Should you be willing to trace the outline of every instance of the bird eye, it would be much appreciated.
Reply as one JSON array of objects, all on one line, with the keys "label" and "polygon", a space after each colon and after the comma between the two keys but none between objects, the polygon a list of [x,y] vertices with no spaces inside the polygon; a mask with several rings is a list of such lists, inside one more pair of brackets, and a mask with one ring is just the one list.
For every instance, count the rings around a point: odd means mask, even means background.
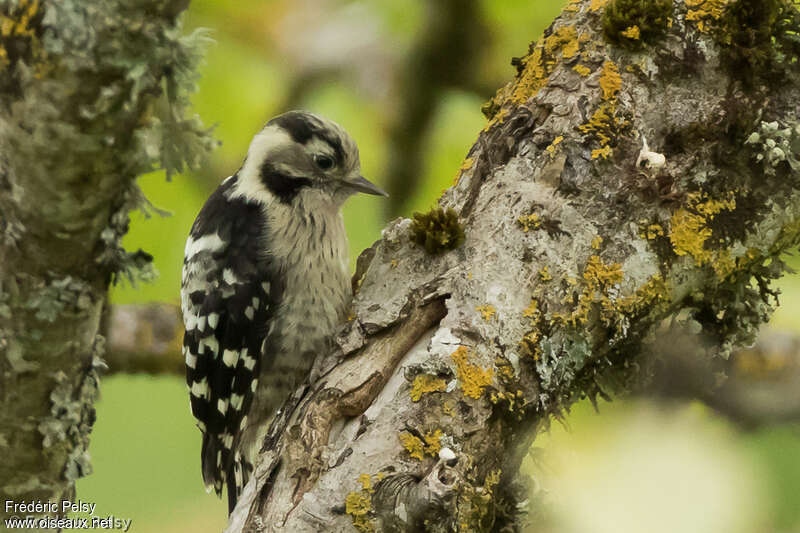
[{"label": "bird eye", "polygon": [[326,155],[315,155],[314,158],[315,163],[320,169],[325,170],[330,170],[334,165],[334,160],[330,157]]}]

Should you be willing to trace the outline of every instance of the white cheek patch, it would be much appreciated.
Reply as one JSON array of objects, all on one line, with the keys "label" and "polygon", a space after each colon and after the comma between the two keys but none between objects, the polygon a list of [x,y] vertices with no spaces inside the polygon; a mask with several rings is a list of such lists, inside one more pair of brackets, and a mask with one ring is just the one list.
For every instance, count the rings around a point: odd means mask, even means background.
[{"label": "white cheek patch", "polygon": [[271,203],[273,196],[266,189],[261,181],[260,174],[260,167],[263,162],[268,159],[269,153],[282,146],[287,146],[295,143],[288,132],[277,126],[268,126],[263,129],[255,136],[251,142],[245,162],[239,172],[236,185],[231,197],[242,197],[256,200],[266,204]]}]

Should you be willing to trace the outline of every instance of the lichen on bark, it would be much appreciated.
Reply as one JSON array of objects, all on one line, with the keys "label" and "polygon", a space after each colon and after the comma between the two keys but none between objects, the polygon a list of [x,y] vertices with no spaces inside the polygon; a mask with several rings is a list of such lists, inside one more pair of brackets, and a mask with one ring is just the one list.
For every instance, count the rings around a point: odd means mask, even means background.
[{"label": "lichen on bark", "polygon": [[163,168],[168,176],[196,162],[214,143],[198,118],[189,112],[189,93],[193,90],[197,65],[207,38],[202,32],[182,35],[180,13],[189,3],[181,0],[108,0],[90,3],[73,0],[7,0],[0,3],[0,257],[0,423],[4,460],[0,468],[0,494],[6,499],[59,499],[71,497],[75,479],[91,471],[87,452],[104,342],[98,333],[101,311],[109,283],[121,276],[135,279],[148,269],[150,258],[144,251],[126,252],[120,242],[128,227],[128,211],[149,206],[134,181],[139,174]]}]

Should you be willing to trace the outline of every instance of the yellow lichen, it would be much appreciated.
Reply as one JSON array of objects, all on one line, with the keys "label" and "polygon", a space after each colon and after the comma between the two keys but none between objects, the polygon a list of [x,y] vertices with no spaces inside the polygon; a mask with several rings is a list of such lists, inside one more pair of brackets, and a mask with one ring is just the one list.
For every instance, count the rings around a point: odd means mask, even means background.
[{"label": "yellow lichen", "polygon": [[602,147],[606,145],[611,141],[611,129],[614,120],[613,115],[616,107],[612,104],[603,104],[594,112],[588,123],[577,126],[582,133],[594,135],[598,139]]},{"label": "yellow lichen", "polygon": [[494,362],[498,373],[498,377],[505,380],[512,380],[515,374],[513,365],[507,360],[502,357],[496,357]]},{"label": "yellow lichen", "polygon": [[598,82],[600,86],[605,100],[612,101],[616,99],[617,94],[620,90],[622,85],[622,80],[617,65],[612,61],[605,61],[602,68],[602,72]]},{"label": "yellow lichen", "polygon": [[520,351],[522,356],[526,357],[530,357],[537,361],[540,359],[541,353],[541,349],[539,346],[539,342],[541,339],[541,333],[537,330],[532,330],[524,335],[520,343]]},{"label": "yellow lichen", "polygon": [[613,152],[609,145],[613,137],[618,130],[626,126],[627,122],[616,117],[616,105],[612,102],[606,102],[601,105],[593,114],[588,122],[577,127],[584,134],[595,138],[601,147],[592,151],[592,156],[595,160],[599,157],[607,158],[611,156]]},{"label": "yellow lichen", "polygon": [[532,299],[528,307],[523,310],[523,317],[528,318],[537,323],[541,318],[541,312],[538,308],[538,302],[536,299]]},{"label": "yellow lichen", "polygon": [[397,259],[392,259],[390,262],[390,268],[394,269],[395,267],[396,269],[399,264]]},{"label": "yellow lichen", "polygon": [[639,314],[645,312],[651,312],[657,310],[659,306],[667,302],[669,293],[667,285],[660,274],[655,274],[643,285],[636,290],[633,294],[622,299],[619,305],[620,312],[631,314]]},{"label": "yellow lichen", "polygon": [[422,461],[424,458],[424,450],[425,446],[422,440],[409,432],[402,432],[399,437],[402,445],[412,458]]},{"label": "yellow lichen", "polygon": [[634,40],[640,40],[640,29],[638,25],[634,25],[629,27],[625,30],[621,32],[621,35],[627,38]]},{"label": "yellow lichen", "polygon": [[626,125],[626,121],[616,118],[616,99],[622,85],[622,79],[617,66],[613,61],[605,61],[603,65],[599,83],[602,93],[602,97],[605,101],[593,114],[588,123],[577,126],[580,131],[595,138],[599,142],[599,147],[592,150],[591,154],[593,159],[608,159],[614,153],[610,145],[612,139],[618,130]]},{"label": "yellow lichen", "polygon": [[462,163],[462,164],[459,168],[454,181],[454,185],[457,185],[463,173],[471,169],[474,163],[474,158],[468,156]]},{"label": "yellow lichen", "polygon": [[424,441],[418,437],[408,432],[401,433],[399,437],[402,445],[408,452],[411,457],[422,461],[426,454],[433,457],[437,456],[441,448],[441,443],[442,431],[438,429],[432,432],[427,432],[423,437]]},{"label": "yellow lichen", "polygon": [[494,521],[494,517],[490,507],[494,493],[495,486],[499,483],[501,471],[499,469],[490,472],[485,478],[482,487],[477,487],[470,483],[465,483],[460,492],[458,498],[456,521],[458,525],[458,531],[463,533],[489,530],[486,524],[487,517]]},{"label": "yellow lichen", "polygon": [[577,54],[579,47],[576,30],[574,26],[561,26],[554,31],[550,36],[546,38],[544,42],[545,52],[551,56],[560,49],[563,58],[570,58]]},{"label": "yellow lichen", "polygon": [[530,303],[522,312],[524,318],[530,319],[530,324],[533,328],[524,335],[519,344],[521,355],[525,357],[531,357],[535,360],[539,359],[541,350],[538,343],[541,339],[541,335],[539,328],[543,315],[539,308],[539,302],[533,297]]},{"label": "yellow lichen", "polygon": [[655,240],[656,238],[664,236],[665,232],[663,228],[660,224],[650,224],[641,230],[640,235],[641,238],[649,240]]},{"label": "yellow lichen", "polygon": [[441,429],[434,430],[436,431],[425,433],[424,438],[426,445],[424,450],[426,454],[436,457],[441,449],[441,438],[443,434]]},{"label": "yellow lichen", "polygon": [[[733,210],[736,206],[734,193],[730,192],[727,198],[719,200],[709,198],[706,193],[695,192],[688,195],[686,207],[680,208],[674,212],[671,218],[670,239],[675,253],[679,256],[689,256],[693,258],[697,266],[710,265],[718,269],[717,274],[725,277],[727,271],[733,269],[733,260],[724,253],[715,252],[705,247],[707,241],[712,235],[712,230],[708,225],[718,213],[724,210]],[[717,265],[718,260],[723,263]]]},{"label": "yellow lichen", "polygon": [[30,38],[34,37],[34,29],[29,26],[31,20],[37,13],[39,9],[39,4],[38,0],[19,0],[14,14],[4,15],[0,15],[0,37],[26,37]]},{"label": "yellow lichen", "polygon": [[564,140],[564,136],[557,136],[546,148],[546,150],[549,154],[551,158],[554,157],[556,151],[556,147]]},{"label": "yellow lichen", "polygon": [[496,313],[496,309],[491,305],[485,305],[481,306],[477,306],[475,310],[481,313],[483,319],[487,322],[491,320]]},{"label": "yellow lichen", "polygon": [[483,129],[482,131],[485,132],[489,131],[491,128],[499,124],[502,124],[509,113],[509,108],[502,108],[496,113]]},{"label": "yellow lichen", "polygon": [[461,346],[450,355],[456,365],[457,376],[463,392],[465,396],[476,399],[481,397],[485,387],[491,384],[494,373],[492,368],[485,369],[468,361],[469,355],[468,348]]},{"label": "yellow lichen", "polygon": [[549,271],[549,266],[544,266],[539,272],[539,279],[544,282],[550,281],[553,279],[551,274]]},{"label": "yellow lichen", "polygon": [[[34,77],[40,77],[45,67],[44,59],[45,53],[40,41],[36,35],[35,28],[30,25],[32,20],[39,12],[39,0],[19,0],[16,6],[8,9],[5,14],[0,14],[0,37],[4,40],[8,38],[16,38],[25,39],[35,66]],[[0,71],[4,70],[9,64],[8,53],[4,43],[0,41]]]},{"label": "yellow lichen", "polygon": [[576,72],[583,77],[587,76],[591,73],[591,69],[585,65],[579,64],[572,67],[575,72]]},{"label": "yellow lichen", "polygon": [[609,146],[606,145],[601,148],[592,150],[591,155],[592,159],[597,159],[601,158],[605,160],[609,158],[613,153],[613,149]]},{"label": "yellow lichen", "polygon": [[512,103],[522,103],[534,95],[546,84],[550,71],[545,66],[543,60],[543,45],[537,44],[531,54],[526,58],[525,67],[521,75],[514,88],[511,98]]},{"label": "yellow lichen", "polygon": [[737,264],[731,255],[730,251],[724,249],[718,251],[715,259],[711,264],[712,268],[719,279],[725,279],[736,270]]},{"label": "yellow lichen", "polygon": [[599,250],[603,242],[603,238],[598,235],[593,238],[593,239],[591,243],[591,247],[596,250]]},{"label": "yellow lichen", "polygon": [[558,60],[557,54],[559,50],[563,58],[571,58],[579,52],[581,42],[573,26],[562,26],[554,31],[550,36],[541,38],[533,47],[532,52],[522,60],[524,67],[514,82],[500,89],[495,96],[490,104],[490,108],[499,109],[504,109],[506,103],[517,104],[522,104],[535,95],[547,82]]},{"label": "yellow lichen", "polygon": [[446,387],[446,383],[444,379],[428,374],[421,374],[416,376],[412,384],[410,395],[413,402],[418,402],[424,394],[428,393],[445,391]]},{"label": "yellow lichen", "polygon": [[599,256],[593,254],[589,259],[583,275],[584,279],[591,288],[604,288],[612,286],[621,282],[623,278],[621,266],[619,263],[606,264]]},{"label": "yellow lichen", "polygon": [[369,474],[361,474],[358,479],[362,486],[361,490],[356,491],[352,491],[346,496],[345,505],[345,510],[346,514],[350,515],[354,526],[357,530],[363,533],[371,533],[375,531],[375,527],[368,517],[372,509],[372,502],[371,500],[373,491],[371,477]]},{"label": "yellow lichen", "polygon": [[519,217],[517,220],[518,224],[522,227],[523,232],[527,233],[532,229],[536,229],[541,228],[542,222],[538,214],[533,213],[529,215]]},{"label": "yellow lichen", "polygon": [[685,19],[687,21],[694,21],[701,32],[705,32],[709,30],[712,23],[722,17],[730,0],[686,0],[687,13]]},{"label": "yellow lichen", "polygon": [[591,0],[590,5],[590,11],[592,12],[596,12],[604,8],[608,2],[610,0]]},{"label": "yellow lichen", "polygon": [[552,315],[552,322],[567,326],[576,327],[587,324],[593,305],[599,306],[601,320],[607,324],[613,323],[618,312],[614,300],[623,276],[621,265],[617,263],[605,263],[598,255],[593,255],[588,260],[583,275],[584,287],[578,298],[577,303],[571,311],[567,312],[556,311]]},{"label": "yellow lichen", "polygon": [[520,389],[515,392],[506,392],[502,391],[494,392],[490,395],[490,401],[494,404],[502,403],[503,402],[507,403],[508,412],[522,411],[520,410],[525,406],[524,393]]}]

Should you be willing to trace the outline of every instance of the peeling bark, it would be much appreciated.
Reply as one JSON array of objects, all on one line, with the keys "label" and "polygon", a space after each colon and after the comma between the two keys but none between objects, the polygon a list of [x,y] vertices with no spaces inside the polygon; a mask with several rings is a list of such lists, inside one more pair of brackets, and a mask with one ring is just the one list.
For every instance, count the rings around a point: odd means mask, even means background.
[{"label": "peeling bark", "polygon": [[[776,302],[768,283],[784,271],[778,255],[798,245],[800,230],[800,129],[797,112],[800,90],[796,45],[788,32],[797,31],[800,19],[790,2],[699,2],[673,2],[669,18],[658,14],[626,23],[618,1],[574,0],[517,65],[518,74],[485,108],[490,120],[472,148],[457,181],[440,199],[442,209],[454,208],[465,231],[464,245],[433,256],[412,241],[411,220],[395,220],[359,263],[354,317],[339,337],[339,350],[322,362],[306,390],[299,391],[273,423],[255,473],[232,516],[228,531],[495,531],[519,529],[526,490],[518,478],[519,466],[537,431],[576,400],[624,392],[649,372],[643,360],[667,320],[704,333],[708,357],[727,356],[735,345],[750,342]],[[447,246],[445,226],[432,237]]]},{"label": "peeling bark", "polygon": [[102,367],[104,340],[98,333],[102,306],[110,282],[121,277],[135,278],[148,266],[150,257],[144,252],[127,253],[119,244],[127,230],[129,209],[149,207],[133,180],[139,174],[165,167],[168,175],[193,162],[211,144],[198,119],[184,116],[203,35],[181,36],[178,16],[188,3],[184,0],[112,0],[91,3],[69,0],[21,0],[0,2],[0,252],[0,450],[4,458],[0,466],[0,501],[59,501],[73,497],[75,480],[91,472],[87,447],[95,413],[93,405],[98,393],[98,369]]}]

